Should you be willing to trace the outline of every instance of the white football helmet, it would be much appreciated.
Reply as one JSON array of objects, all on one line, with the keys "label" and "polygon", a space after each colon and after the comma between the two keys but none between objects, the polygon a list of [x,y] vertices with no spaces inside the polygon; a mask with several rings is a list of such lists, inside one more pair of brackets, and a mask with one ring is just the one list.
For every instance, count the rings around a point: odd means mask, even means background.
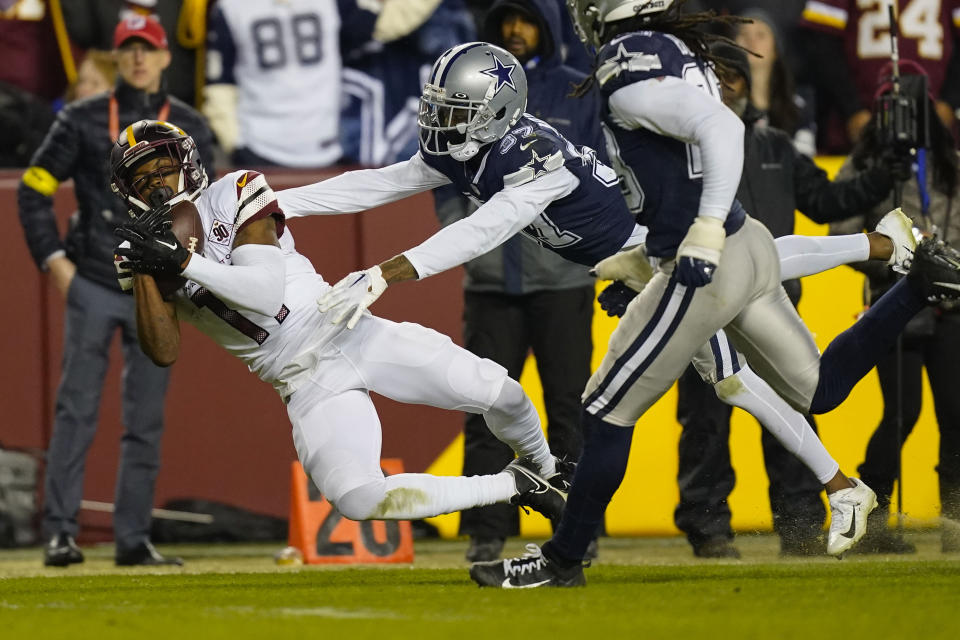
[{"label": "white football helmet", "polygon": [[566,0],[567,7],[572,19],[576,33],[583,43],[598,48],[605,43],[605,32],[608,24],[635,16],[648,16],[666,11],[673,5],[675,0]]},{"label": "white football helmet", "polygon": [[422,149],[430,155],[451,155],[455,160],[464,161],[476,155],[481,146],[500,139],[521,116],[525,109],[527,98],[527,83],[523,67],[514,56],[502,48],[484,42],[473,42],[456,46],[443,53],[433,66],[421,96],[418,120]]}]

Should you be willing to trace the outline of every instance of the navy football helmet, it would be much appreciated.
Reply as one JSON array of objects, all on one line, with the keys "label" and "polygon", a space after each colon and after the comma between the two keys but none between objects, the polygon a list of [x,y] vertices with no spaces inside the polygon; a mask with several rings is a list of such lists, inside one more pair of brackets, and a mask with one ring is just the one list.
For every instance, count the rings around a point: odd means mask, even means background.
[{"label": "navy football helmet", "polygon": [[455,160],[464,161],[474,156],[481,146],[500,139],[523,114],[527,99],[527,83],[523,67],[514,56],[502,48],[484,42],[472,42],[453,47],[442,54],[433,66],[429,79],[423,88],[418,119],[421,146],[425,153],[433,155],[451,155]]}]

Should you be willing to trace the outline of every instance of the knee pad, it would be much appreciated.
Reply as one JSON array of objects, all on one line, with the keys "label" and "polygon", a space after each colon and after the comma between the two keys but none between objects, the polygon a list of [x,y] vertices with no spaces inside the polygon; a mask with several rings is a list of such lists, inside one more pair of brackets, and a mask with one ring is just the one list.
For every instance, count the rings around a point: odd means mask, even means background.
[{"label": "knee pad", "polygon": [[447,382],[452,390],[464,400],[454,409],[475,413],[482,413],[490,410],[494,404],[498,403],[505,381],[509,379],[505,368],[491,360],[478,357],[451,344],[456,350],[448,360],[446,375]]},{"label": "knee pad", "polygon": [[386,490],[384,480],[363,485],[347,492],[341,497],[335,501],[334,505],[341,514],[348,519],[358,521],[371,519],[375,515],[380,503],[384,500]]},{"label": "knee pad", "polygon": [[530,402],[521,385],[517,382],[505,375],[502,378],[500,391],[495,400],[490,407],[489,412],[497,412],[509,415],[514,415],[526,409]]}]

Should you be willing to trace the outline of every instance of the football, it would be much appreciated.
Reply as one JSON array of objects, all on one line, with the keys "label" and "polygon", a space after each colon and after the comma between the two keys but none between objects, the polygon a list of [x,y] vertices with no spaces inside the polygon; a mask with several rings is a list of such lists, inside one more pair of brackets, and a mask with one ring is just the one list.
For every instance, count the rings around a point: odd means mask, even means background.
[{"label": "football", "polygon": [[[195,205],[189,201],[183,201],[175,204],[170,214],[172,221],[172,231],[182,246],[192,253],[203,254],[205,236],[200,215]],[[179,276],[164,276],[155,278],[159,289],[165,299],[170,297],[186,283],[186,279]]]}]

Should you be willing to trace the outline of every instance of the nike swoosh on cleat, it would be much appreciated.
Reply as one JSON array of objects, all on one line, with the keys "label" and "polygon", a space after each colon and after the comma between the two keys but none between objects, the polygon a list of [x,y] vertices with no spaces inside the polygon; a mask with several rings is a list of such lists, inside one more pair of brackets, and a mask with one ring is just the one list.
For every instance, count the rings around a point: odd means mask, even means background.
[{"label": "nike swoosh on cleat", "polygon": [[854,537],[856,528],[856,508],[853,508],[851,516],[851,523],[848,531],[842,533],[841,535],[851,540]]},{"label": "nike swoosh on cleat", "polygon": [[951,283],[943,282],[933,282],[934,285],[955,290],[960,291],[960,284]]},{"label": "nike swoosh on cleat", "polygon": [[502,582],[501,587],[506,589],[529,588],[533,588],[549,584],[550,580],[545,580],[540,582],[527,585],[517,586],[511,584],[509,578],[505,578]]}]

